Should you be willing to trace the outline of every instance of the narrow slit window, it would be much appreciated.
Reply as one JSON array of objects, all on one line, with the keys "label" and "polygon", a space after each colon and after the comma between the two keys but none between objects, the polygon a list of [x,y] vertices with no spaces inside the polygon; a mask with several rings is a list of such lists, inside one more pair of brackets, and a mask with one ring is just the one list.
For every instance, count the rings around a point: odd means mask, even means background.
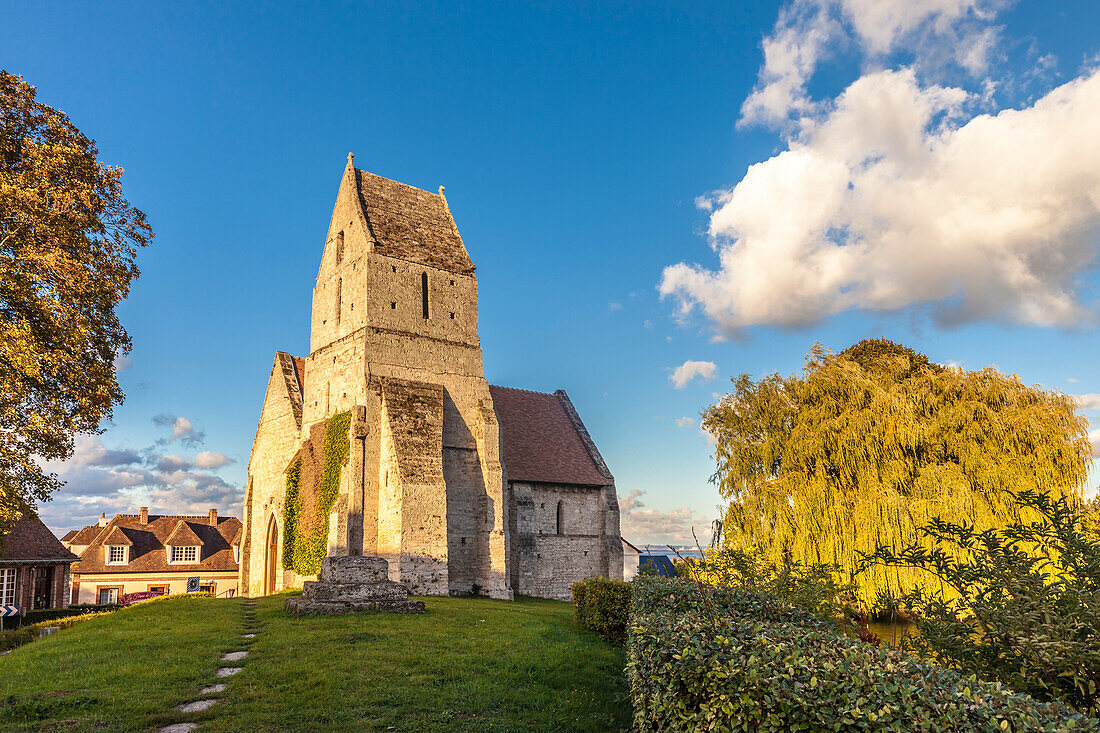
[{"label": "narrow slit window", "polygon": [[423,272],[421,277],[422,295],[422,313],[423,319],[427,320],[429,317],[428,283],[428,276],[426,272]]},{"label": "narrow slit window", "polygon": [[563,506],[562,501],[558,501],[556,509],[556,534],[560,535],[563,534]]}]

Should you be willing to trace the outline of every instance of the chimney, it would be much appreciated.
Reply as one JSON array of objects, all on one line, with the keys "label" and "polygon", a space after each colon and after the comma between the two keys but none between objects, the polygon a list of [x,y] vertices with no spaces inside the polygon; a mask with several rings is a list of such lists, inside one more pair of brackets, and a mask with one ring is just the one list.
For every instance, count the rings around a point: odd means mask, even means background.
[{"label": "chimney", "polygon": [[208,515],[208,524],[212,526],[217,526],[218,523],[217,510],[216,508],[210,508]]},{"label": "chimney", "polygon": [[101,527],[105,527],[108,523],[106,518],[105,513],[101,513],[101,517],[98,521],[98,526]]},{"label": "chimney", "polygon": [[148,507],[141,507],[139,515],[139,523],[142,525],[148,525]]}]

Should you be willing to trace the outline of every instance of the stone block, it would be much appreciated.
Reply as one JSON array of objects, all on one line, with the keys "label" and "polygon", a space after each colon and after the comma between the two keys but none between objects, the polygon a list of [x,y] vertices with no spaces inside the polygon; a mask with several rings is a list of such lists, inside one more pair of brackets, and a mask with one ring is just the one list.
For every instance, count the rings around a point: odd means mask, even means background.
[{"label": "stone block", "polygon": [[354,583],[373,583],[388,580],[388,563],[384,558],[376,557],[348,555],[349,556],[327,557],[322,560],[321,581],[327,583],[347,584]]},{"label": "stone block", "polygon": [[325,601],[397,600],[407,599],[408,592],[405,586],[399,583],[387,580],[378,582],[366,583],[331,583],[307,581],[303,585],[303,592],[302,597],[310,600]]},{"label": "stone block", "polygon": [[287,599],[285,606],[287,611],[297,615],[341,615],[354,612],[365,611],[371,611],[395,613],[424,613],[425,609],[423,602],[414,600],[373,600],[351,601],[321,601],[308,599],[302,596]]}]

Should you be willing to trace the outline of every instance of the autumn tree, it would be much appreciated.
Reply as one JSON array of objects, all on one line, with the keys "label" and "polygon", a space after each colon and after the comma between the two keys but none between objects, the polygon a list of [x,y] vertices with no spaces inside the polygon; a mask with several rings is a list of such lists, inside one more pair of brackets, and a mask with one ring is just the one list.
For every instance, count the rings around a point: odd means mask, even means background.
[{"label": "autumn tree", "polygon": [[800,376],[770,375],[754,383],[747,374],[735,380],[734,390],[705,412],[702,426],[716,438],[716,481],[723,497],[729,501],[724,527],[726,546],[752,552],[769,563],[836,564],[847,581],[856,581],[862,602],[874,605],[883,591],[899,595],[928,580],[920,570],[874,566],[856,576],[862,557],[882,545],[899,549],[924,541],[918,530],[936,517],[973,524],[979,531],[1028,518],[1012,494],[1034,489],[1077,500],[1085,480],[1091,456],[1086,423],[1071,397],[1024,383],[991,367],[975,371],[940,366],[916,351],[885,340],[863,340],[838,355],[815,345]]},{"label": "autumn tree", "polygon": [[60,483],[55,475],[45,473],[37,461],[70,457],[77,432],[95,432],[123,397],[116,379],[116,358],[129,351],[130,341],[115,312],[137,274],[136,252],[154,236],[143,213],[126,202],[121,188],[122,169],[100,163],[96,144],[80,132],[65,114],[37,101],[35,89],[16,76],[0,70],[0,529],[23,511],[48,498]]}]

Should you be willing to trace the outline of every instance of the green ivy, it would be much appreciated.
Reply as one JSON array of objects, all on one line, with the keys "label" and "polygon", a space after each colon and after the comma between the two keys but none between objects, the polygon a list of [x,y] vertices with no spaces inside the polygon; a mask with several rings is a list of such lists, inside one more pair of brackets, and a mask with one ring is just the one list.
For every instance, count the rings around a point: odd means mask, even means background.
[{"label": "green ivy", "polygon": [[286,472],[286,487],[283,514],[283,546],[282,567],[289,570],[293,569],[294,550],[296,542],[297,524],[300,511],[299,488],[301,465],[301,458],[294,460]]},{"label": "green ivy", "polygon": [[301,458],[294,462],[287,472],[287,487],[284,505],[284,544],[283,567],[292,570],[300,575],[312,575],[320,572],[321,562],[328,552],[329,514],[338,495],[342,468],[349,451],[348,431],[350,426],[350,411],[345,411],[332,416],[326,425],[322,467],[318,489],[319,511],[320,517],[313,527],[301,527],[300,475]]}]

